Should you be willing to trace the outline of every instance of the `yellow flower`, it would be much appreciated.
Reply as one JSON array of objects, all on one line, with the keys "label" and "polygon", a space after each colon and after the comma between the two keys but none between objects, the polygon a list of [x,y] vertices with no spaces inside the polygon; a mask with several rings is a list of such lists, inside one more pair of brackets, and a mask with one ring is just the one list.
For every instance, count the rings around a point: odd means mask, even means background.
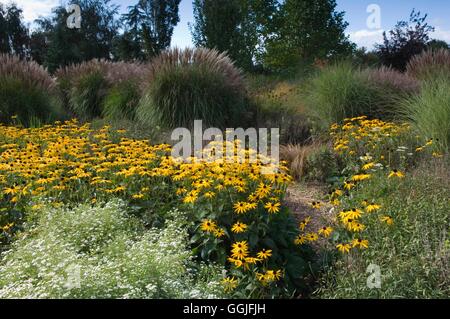
[{"label": "yellow flower", "polygon": [[403,178],[405,176],[404,173],[400,172],[402,171],[395,170],[393,170],[389,173],[388,178],[394,177]]},{"label": "yellow flower", "polygon": [[351,182],[344,182],[344,189],[349,190],[351,190],[354,186],[355,188],[355,184]]},{"label": "yellow flower", "polygon": [[261,251],[257,253],[257,257],[263,260],[267,259],[272,256],[272,250],[268,250],[265,249],[261,250]]},{"label": "yellow flower", "polygon": [[299,227],[301,231],[303,231],[309,223],[311,219],[311,217],[309,216],[307,217],[302,221],[299,223]]},{"label": "yellow flower", "polygon": [[224,236],[225,235],[225,231],[221,228],[217,228],[219,229],[214,230],[214,236],[218,238],[220,238]]},{"label": "yellow flower", "polygon": [[353,239],[352,242],[352,247],[357,247],[361,249],[365,249],[368,248],[368,240],[358,239]]},{"label": "yellow flower", "polygon": [[388,225],[392,225],[394,222],[393,218],[389,216],[385,215],[387,216],[381,216],[380,219],[381,221],[386,223]]},{"label": "yellow flower", "polygon": [[234,204],[234,210],[237,214],[241,214],[245,213],[249,210],[248,203],[242,202],[238,202]]},{"label": "yellow flower", "polygon": [[351,248],[350,244],[340,244],[336,245],[336,248],[342,253],[349,253],[349,252]]},{"label": "yellow flower", "polygon": [[240,241],[242,242],[237,242],[233,244],[232,245],[232,251],[231,249],[232,254],[231,257],[234,259],[242,260],[246,258],[248,255],[248,245],[246,241]]},{"label": "yellow flower", "polygon": [[264,207],[267,209],[269,213],[276,213],[280,211],[280,206],[282,205],[278,202],[274,203],[270,202],[267,202]]},{"label": "yellow flower", "polygon": [[315,233],[309,233],[305,235],[307,236],[306,237],[308,241],[313,242],[317,240],[318,240],[318,235]]},{"label": "yellow flower", "polygon": [[144,194],[138,193],[140,194],[136,194],[132,195],[132,198],[135,199],[140,199],[144,198]]},{"label": "yellow flower", "polygon": [[351,180],[354,181],[361,181],[366,180],[371,178],[371,175],[369,174],[360,174],[352,176]]},{"label": "yellow flower", "polygon": [[311,203],[311,207],[315,209],[320,209],[321,205],[321,203],[319,202],[314,201]]},{"label": "yellow flower", "polygon": [[295,245],[302,245],[307,242],[307,238],[306,237],[302,235],[298,235],[294,241]]},{"label": "yellow flower", "polygon": [[238,268],[242,266],[244,263],[243,261],[238,259],[232,258],[228,258],[228,260],[229,262],[234,264],[234,266]]},{"label": "yellow flower", "polygon": [[368,170],[374,167],[375,165],[375,163],[371,162],[370,163],[364,164],[362,167],[363,170]]},{"label": "yellow flower", "polygon": [[325,237],[329,237],[333,230],[333,229],[334,228],[325,226],[320,229],[319,229],[318,233],[321,235],[323,235]]},{"label": "yellow flower", "polygon": [[234,277],[228,277],[224,279],[221,282],[224,287],[224,289],[227,293],[228,292],[232,291],[237,287],[238,283],[237,279]]},{"label": "yellow flower", "polygon": [[366,210],[369,214],[370,213],[377,210],[381,209],[382,206],[374,203],[372,203],[366,206]]},{"label": "yellow flower", "polygon": [[217,229],[217,225],[216,224],[213,220],[207,219],[205,221],[204,219],[200,227],[202,231],[207,232],[213,232]]},{"label": "yellow flower", "polygon": [[248,226],[248,225],[245,224],[240,222],[236,222],[231,228],[232,232],[236,233],[240,233],[245,232]]}]

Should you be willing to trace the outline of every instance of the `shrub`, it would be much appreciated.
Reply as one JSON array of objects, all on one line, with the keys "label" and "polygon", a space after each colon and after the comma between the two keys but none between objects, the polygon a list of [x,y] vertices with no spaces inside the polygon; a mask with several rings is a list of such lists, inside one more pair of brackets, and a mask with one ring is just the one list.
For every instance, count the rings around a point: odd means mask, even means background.
[{"label": "shrub", "polygon": [[131,81],[120,83],[111,88],[108,93],[105,97],[103,101],[102,112],[103,117],[109,120],[119,120],[123,119],[134,120],[135,118],[135,112],[141,96],[137,84]]},{"label": "shrub", "polygon": [[420,95],[412,97],[404,101],[401,105],[401,114],[403,118],[410,121],[416,129],[419,134],[426,140],[433,139],[433,144],[441,151],[447,152],[450,144],[450,79],[445,79],[441,78],[424,83],[422,91]]},{"label": "shrub", "polygon": [[374,69],[367,69],[369,81],[373,84],[378,86],[382,89],[386,89],[392,91],[396,91],[400,94],[416,94],[420,92],[420,83],[416,79],[405,74],[388,67],[382,67]]},{"label": "shrub", "polygon": [[332,123],[340,122],[345,118],[361,115],[375,115],[388,98],[383,96],[375,86],[371,85],[366,73],[362,72],[358,69],[354,68],[351,64],[343,62],[327,67],[320,71],[316,76],[312,78],[306,90],[305,101],[307,105],[315,127],[320,131],[326,131]]},{"label": "shrub", "polygon": [[127,214],[125,202],[113,200],[102,206],[81,205],[74,208],[47,209],[38,213],[37,221],[28,225],[24,234],[12,245],[12,249],[5,253],[0,268],[0,297],[5,298],[215,298],[224,296],[220,282],[221,273],[218,267],[193,264],[188,246],[188,235],[186,231],[186,221],[182,214],[176,211],[171,212],[172,219],[167,221],[163,229],[146,229]]},{"label": "shrub", "polygon": [[259,88],[254,90],[252,98],[252,102],[255,110],[257,126],[265,128],[280,128],[280,143],[285,144],[300,144],[304,143],[311,137],[310,132],[310,126],[302,104],[302,96],[300,91],[298,82],[291,83],[283,81],[272,87],[264,85]]},{"label": "shrub", "polygon": [[180,127],[192,127],[194,120],[201,119],[209,126],[224,127],[228,125],[235,125],[241,123],[246,111],[245,104],[245,89],[240,71],[234,66],[232,61],[224,54],[220,54],[216,50],[200,49],[173,49],[164,52],[151,62],[151,68],[150,83],[145,95],[141,101],[137,111],[138,120],[151,125],[161,125],[169,128]]},{"label": "shrub", "polygon": [[111,119],[116,119],[122,116],[128,116],[132,118],[143,87],[141,83],[144,76],[148,70],[147,66],[139,64],[120,62],[115,63],[103,60],[93,60],[79,64],[61,68],[56,73],[58,85],[62,96],[68,108],[77,116],[82,119],[87,120],[104,115]]},{"label": "shrub", "polygon": [[26,126],[37,120],[43,122],[55,119],[62,116],[61,106],[54,93],[54,82],[46,70],[33,61],[23,61],[15,56],[4,54],[0,54],[0,122],[11,122],[12,117],[18,117],[15,119]]},{"label": "shrub", "polygon": [[308,179],[324,181],[329,177],[330,177],[337,172],[333,169],[335,165],[334,157],[332,155],[328,156],[327,147],[316,143],[314,144],[303,145],[295,144],[284,145],[280,147],[280,157],[288,162],[288,166],[290,170],[290,174],[297,179],[308,178]]},{"label": "shrub", "polygon": [[419,55],[414,56],[410,61],[407,66],[407,74],[418,79],[425,80],[432,80],[439,77],[450,77],[450,49],[440,49],[438,50],[428,50]]}]

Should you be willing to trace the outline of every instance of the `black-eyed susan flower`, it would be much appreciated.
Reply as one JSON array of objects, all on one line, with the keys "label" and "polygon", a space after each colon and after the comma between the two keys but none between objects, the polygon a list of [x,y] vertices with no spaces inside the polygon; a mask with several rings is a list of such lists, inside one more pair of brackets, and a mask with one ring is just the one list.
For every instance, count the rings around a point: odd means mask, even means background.
[{"label": "black-eyed susan flower", "polygon": [[353,239],[352,242],[352,247],[356,247],[362,249],[367,249],[368,247],[368,240],[358,238],[360,239]]},{"label": "black-eyed susan flower", "polygon": [[248,227],[248,225],[244,223],[242,223],[238,221],[231,227],[232,232],[237,233],[241,233],[246,231]]},{"label": "black-eyed susan flower", "polygon": [[393,170],[389,173],[388,178],[396,177],[398,178],[402,178],[406,175],[400,171],[395,169]]},{"label": "black-eyed susan flower", "polygon": [[270,214],[271,213],[276,213],[280,211],[280,209],[281,203],[277,202],[275,203],[271,202],[267,202],[264,206]]},{"label": "black-eyed susan flower", "polygon": [[321,203],[317,201],[313,201],[311,204],[311,207],[314,209],[320,209],[321,205]]},{"label": "black-eyed susan flower", "polygon": [[386,216],[381,216],[380,218],[381,222],[383,222],[387,224],[388,225],[392,225],[394,222],[393,218],[390,216],[384,215]]},{"label": "black-eyed susan flower", "polygon": [[305,229],[310,222],[311,221],[311,217],[309,216],[307,217],[299,223],[299,228],[301,231],[305,230]]},{"label": "black-eyed susan flower", "polygon": [[333,231],[333,228],[328,226],[325,226],[323,227],[318,230],[318,234],[319,234],[325,237],[329,237]]},{"label": "black-eyed susan flower", "polygon": [[345,180],[344,185],[344,189],[349,190],[350,190],[355,187],[355,183],[351,182],[346,182]]},{"label": "black-eyed susan flower", "polygon": [[318,237],[317,233],[309,233],[305,235],[307,236],[306,237],[308,241],[312,242],[317,241],[319,237]]},{"label": "black-eyed susan flower", "polygon": [[206,219],[205,221],[204,219],[200,227],[202,231],[207,232],[213,232],[217,229],[217,225],[214,221],[210,219]]},{"label": "black-eyed susan flower", "polygon": [[296,245],[302,245],[306,243],[307,241],[307,240],[306,236],[302,235],[299,235],[295,238],[294,243]]},{"label": "black-eyed susan flower", "polygon": [[346,243],[342,244],[337,244],[336,247],[341,253],[349,253],[351,248],[351,245]]},{"label": "black-eyed susan flower", "polygon": [[376,211],[380,209],[381,209],[382,206],[378,204],[372,203],[370,203],[370,204],[366,206],[366,211],[369,213]]},{"label": "black-eyed susan flower", "polygon": [[215,229],[213,233],[216,238],[220,238],[224,236],[225,234],[225,230],[221,228],[216,228],[218,229]]},{"label": "black-eyed susan flower", "polygon": [[224,287],[224,289],[226,292],[230,292],[234,290],[238,285],[238,280],[234,277],[226,277],[228,278],[224,278],[221,282]]},{"label": "black-eyed susan flower", "polygon": [[234,204],[234,210],[237,214],[241,214],[246,213],[249,209],[247,203],[243,202],[238,202]]},{"label": "black-eyed susan flower", "polygon": [[265,260],[272,256],[272,250],[270,250],[262,249],[261,251],[257,253],[257,257],[263,260]]}]

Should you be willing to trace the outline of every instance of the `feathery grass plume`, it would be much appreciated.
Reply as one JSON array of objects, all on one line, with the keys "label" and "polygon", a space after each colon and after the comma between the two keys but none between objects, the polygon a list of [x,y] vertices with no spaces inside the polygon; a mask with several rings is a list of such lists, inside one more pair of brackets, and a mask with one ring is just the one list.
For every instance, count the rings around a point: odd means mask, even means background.
[{"label": "feathery grass plume", "polygon": [[395,118],[398,114],[398,105],[405,99],[412,95],[420,94],[421,83],[415,78],[388,67],[383,66],[375,69],[366,69],[365,72],[371,84],[376,91],[379,99],[375,116],[378,118]]},{"label": "feathery grass plume", "polygon": [[410,121],[422,137],[427,140],[432,140],[433,146],[442,151],[447,152],[450,145],[450,79],[440,78],[426,81],[423,85],[421,94],[412,97],[404,101],[401,105],[401,114],[403,118]]},{"label": "feathery grass plume", "polygon": [[377,105],[380,101],[375,87],[371,85],[366,74],[359,69],[355,68],[351,63],[345,62],[342,62],[326,67],[312,78],[306,91],[305,97],[305,101],[311,115],[315,129],[321,132],[327,131],[331,124],[341,122],[344,118],[353,117],[361,115],[370,115],[376,113]]},{"label": "feathery grass plume", "polygon": [[61,106],[55,94],[55,86],[54,81],[45,69],[33,61],[25,61],[16,56],[7,54],[0,54],[0,122],[10,122],[12,117],[17,121],[27,126],[31,122],[40,123],[55,119],[62,116],[62,111]]},{"label": "feathery grass plume", "polygon": [[[93,60],[61,68],[56,72],[56,76],[60,91],[69,109],[77,116],[83,119],[91,119],[95,117],[128,114],[127,109],[136,107],[130,102],[124,103],[124,99],[137,95],[143,90],[142,86],[144,75],[148,69],[145,65],[135,63],[117,62],[116,63],[104,60],[99,60],[95,59]],[[125,82],[129,83],[129,86],[121,86]],[[109,110],[104,111],[105,105]],[[111,88],[115,88],[112,93]]]},{"label": "feathery grass plume", "polygon": [[296,179],[300,179],[305,176],[308,164],[308,158],[312,153],[320,148],[320,145],[316,144],[305,145],[293,144],[289,144],[280,146],[280,157],[288,162],[288,166],[290,170],[291,175]]},{"label": "feathery grass plume", "polygon": [[407,66],[407,74],[418,79],[423,80],[433,79],[439,77],[443,77],[450,78],[450,50],[442,48],[438,50],[428,50],[419,55],[414,56],[409,62]]},{"label": "feathery grass plume", "polygon": [[102,116],[107,119],[112,120],[121,120],[125,119],[133,121],[135,118],[136,109],[147,85],[146,78],[149,72],[149,64],[137,63],[116,62],[111,65],[106,74],[106,79],[111,87],[104,99],[102,105]]},{"label": "feathery grass plume", "polygon": [[202,119],[208,125],[223,127],[230,123],[234,125],[241,123],[246,111],[245,94],[246,92],[241,72],[233,63],[227,55],[214,50],[201,48],[197,49],[181,49],[175,48],[163,52],[150,62],[149,79],[150,83],[136,113],[139,120],[147,124],[156,124],[172,128],[181,126],[191,127],[195,119]]}]

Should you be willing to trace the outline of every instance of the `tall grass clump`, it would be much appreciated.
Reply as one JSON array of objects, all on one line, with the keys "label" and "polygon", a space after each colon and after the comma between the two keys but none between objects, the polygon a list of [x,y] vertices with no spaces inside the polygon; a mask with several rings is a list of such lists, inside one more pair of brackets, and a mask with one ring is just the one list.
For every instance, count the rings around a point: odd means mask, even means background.
[{"label": "tall grass clump", "polygon": [[409,62],[407,66],[407,74],[418,79],[423,80],[432,80],[439,77],[450,78],[450,50],[442,48],[438,50],[430,50],[426,51],[419,55],[414,56]]},{"label": "tall grass clump", "polygon": [[425,82],[422,89],[421,94],[412,97],[404,101],[401,106],[401,114],[403,118],[410,121],[422,137],[428,140],[433,139],[433,143],[439,150],[447,152],[450,144],[450,79],[439,78]]},{"label": "tall grass clump", "polygon": [[8,123],[12,121],[27,125],[40,122],[45,122],[62,117],[62,109],[59,101],[56,96],[54,88],[54,82],[46,70],[33,61],[24,61],[15,56],[6,54],[0,54],[0,121]]},{"label": "tall grass clump", "polygon": [[62,96],[69,110],[73,112],[75,116],[85,120],[89,120],[94,118],[103,116],[109,119],[121,119],[123,118],[132,119],[142,91],[141,83],[144,75],[147,69],[145,65],[121,62],[116,63],[103,60],[94,60],[75,65],[72,65],[59,69],[56,73],[59,88]]},{"label": "tall grass clump", "polygon": [[106,80],[106,71],[110,68],[112,63],[107,61],[94,59],[90,61],[61,68],[56,71],[56,76],[59,88],[68,109],[76,116],[84,120],[89,120],[101,116],[101,105],[108,89],[108,84]]},{"label": "tall grass clump", "polygon": [[340,122],[345,118],[371,114],[375,113],[377,104],[380,103],[376,88],[370,84],[367,75],[347,62],[343,62],[323,68],[312,78],[306,89],[305,100],[315,128],[320,131],[326,131],[332,123]]},{"label": "tall grass clump", "polygon": [[150,64],[151,69],[149,79],[150,83],[143,97],[137,110],[137,117],[141,122],[151,125],[161,125],[169,128],[178,127],[192,127],[194,119],[202,119],[206,125],[224,127],[229,124],[235,125],[240,123],[246,112],[245,104],[245,88],[240,70],[236,68],[228,56],[215,50],[203,49],[187,49],[181,50],[176,48],[164,52],[154,59]]}]

